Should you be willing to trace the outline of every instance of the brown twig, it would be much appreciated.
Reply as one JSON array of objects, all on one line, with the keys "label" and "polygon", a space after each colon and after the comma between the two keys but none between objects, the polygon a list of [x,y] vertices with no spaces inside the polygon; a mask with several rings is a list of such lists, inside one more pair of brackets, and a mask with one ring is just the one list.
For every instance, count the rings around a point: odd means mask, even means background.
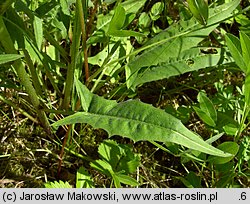
[{"label": "brown twig", "polygon": [[72,125],[69,125],[66,133],[64,138],[61,150],[59,157],[58,168],[57,173],[57,177],[60,178],[61,171],[62,167],[62,163],[63,159],[62,159],[64,154],[64,150],[69,136],[72,128]]},{"label": "brown twig", "polygon": [[92,34],[93,30],[92,29],[93,25],[92,27],[95,17],[95,15],[97,11],[99,3],[98,0],[94,0],[93,5],[94,3],[94,7],[91,11],[89,16],[89,20],[87,24],[87,35],[88,37]]}]

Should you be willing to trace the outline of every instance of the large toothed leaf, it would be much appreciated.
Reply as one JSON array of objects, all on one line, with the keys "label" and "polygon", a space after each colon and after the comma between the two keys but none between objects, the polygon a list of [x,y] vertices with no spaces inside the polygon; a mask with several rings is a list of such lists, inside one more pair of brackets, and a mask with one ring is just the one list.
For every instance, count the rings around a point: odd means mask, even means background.
[{"label": "large toothed leaf", "polygon": [[[96,128],[102,128],[108,132],[109,136],[118,135],[129,138],[135,141],[139,141],[143,140],[150,141],[171,142],[176,143],[195,150],[209,154],[223,157],[230,156],[222,151],[217,149],[205,142],[202,138],[186,128],[179,120],[162,110],[136,100],[131,100],[119,103],[112,100],[108,100],[93,94],[85,88],[83,95],[92,99],[88,107],[88,112],[79,112],[65,118],[53,124],[53,126],[57,126],[69,124],[82,123],[87,123]],[[92,94],[92,98],[88,96]],[[81,87],[82,85],[76,87]]]},{"label": "large toothed leaf", "polygon": [[[239,0],[235,0],[228,3],[209,10],[210,14],[205,27],[201,25],[193,18],[187,21],[181,21],[177,24],[174,24],[167,29],[156,36],[147,42],[144,47],[146,49],[143,53],[131,60],[126,68],[127,86],[133,89],[139,84],[137,80],[141,80],[141,76],[138,75],[142,68],[144,70],[150,67],[155,66],[155,67],[160,66],[164,63],[169,61],[170,59],[179,58],[181,54],[185,51],[194,47],[206,37],[224,20],[230,15],[240,2]],[[151,81],[160,79],[158,77],[154,78],[152,76],[150,81]],[[169,72],[166,69],[165,72]],[[171,74],[168,75],[171,76]]]},{"label": "large toothed leaf", "polygon": [[141,69],[137,74],[137,78],[133,83],[132,87],[136,87],[137,85],[152,81],[168,78],[172,76],[176,76],[184,73],[198,70],[203,68],[215,66],[219,64],[224,64],[229,63],[233,61],[229,56],[226,56],[223,50],[216,48],[213,49],[214,54],[203,54],[200,48],[192,48],[182,52],[179,56],[174,58],[170,57],[168,61],[161,63],[157,65],[153,65],[145,68],[145,70]]}]

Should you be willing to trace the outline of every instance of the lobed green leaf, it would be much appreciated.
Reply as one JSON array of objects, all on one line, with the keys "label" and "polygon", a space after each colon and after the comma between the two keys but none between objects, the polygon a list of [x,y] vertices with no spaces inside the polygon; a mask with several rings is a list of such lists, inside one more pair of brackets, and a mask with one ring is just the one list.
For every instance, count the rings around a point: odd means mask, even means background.
[{"label": "lobed green leaf", "polygon": [[[91,125],[95,128],[102,128],[108,132],[109,136],[118,135],[129,138],[135,141],[150,141],[171,142],[185,146],[185,147],[209,154],[223,157],[230,156],[206,143],[202,138],[186,128],[179,120],[164,111],[147,104],[141,102],[137,100],[131,100],[119,103],[115,101],[105,99],[93,94],[91,103],[87,112],[79,112],[65,118],[53,124],[53,126],[57,126],[69,124],[82,123],[87,123]],[[84,95],[90,95],[93,93],[85,91]]]},{"label": "lobed green leaf", "polygon": [[[177,75],[178,71],[182,66],[173,67],[176,70],[172,76],[171,71],[169,75],[168,67],[162,68],[162,64],[167,63],[172,59],[177,59],[181,56],[183,52],[190,49],[194,47],[212,32],[219,24],[222,21],[231,14],[233,10],[237,7],[240,2],[239,0],[235,0],[231,2],[210,10],[210,15],[208,19],[207,26],[205,27],[202,26],[193,18],[187,21],[181,21],[177,24],[174,24],[167,29],[156,36],[150,40],[145,44],[145,51],[140,55],[136,57],[130,61],[126,68],[127,86],[133,89],[138,85],[147,82],[161,79],[176,75]],[[189,71],[186,69],[181,69],[185,72]],[[147,74],[143,73],[147,69]],[[204,67],[205,66],[200,66],[199,69]],[[144,75],[145,76],[141,76],[140,72]],[[195,70],[198,70],[197,66]]]},{"label": "lobed green leaf", "polygon": [[[172,76],[176,76],[184,73],[198,70],[203,68],[215,66],[219,64],[224,64],[232,62],[232,60],[229,56],[225,56],[224,50],[219,49],[215,48],[215,54],[204,54],[200,48],[192,48],[182,52],[178,57],[173,57],[169,56],[167,61],[154,65],[143,67],[141,67],[140,71],[136,73],[136,78],[132,77],[128,80],[128,84],[133,88],[141,84],[152,81],[168,78]],[[133,70],[137,68],[133,67]],[[131,70],[127,70],[127,74],[128,72]]]}]

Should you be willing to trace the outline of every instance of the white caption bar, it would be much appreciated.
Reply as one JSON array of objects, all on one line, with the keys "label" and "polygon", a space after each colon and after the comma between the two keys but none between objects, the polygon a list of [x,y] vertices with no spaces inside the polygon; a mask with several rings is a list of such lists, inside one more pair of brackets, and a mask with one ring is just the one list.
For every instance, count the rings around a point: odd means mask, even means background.
[{"label": "white caption bar", "polygon": [[120,204],[149,203],[153,203],[157,204],[163,203],[174,204],[183,203],[181,204],[190,203],[208,204],[227,203],[250,203],[250,188],[232,189],[186,189],[182,188],[178,189],[177,188],[161,189],[147,189],[137,188],[133,189],[129,188],[117,189],[99,189],[101,188],[93,189],[27,189],[0,189],[0,204],[7,203],[27,204],[31,203],[62,204],[62,202],[85,203],[83,204],[94,203],[110,203],[108,204],[116,203]]}]

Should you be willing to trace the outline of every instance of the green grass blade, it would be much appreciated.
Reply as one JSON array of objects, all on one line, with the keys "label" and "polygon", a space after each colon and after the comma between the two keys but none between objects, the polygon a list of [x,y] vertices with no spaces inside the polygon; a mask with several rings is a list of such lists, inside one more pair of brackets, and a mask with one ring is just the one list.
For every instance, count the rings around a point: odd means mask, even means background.
[{"label": "green grass blade", "polygon": [[245,84],[244,90],[245,98],[245,102],[248,108],[250,108],[250,74],[249,72],[246,76],[245,81],[244,85]]},{"label": "green grass blade", "polygon": [[62,108],[66,110],[68,109],[70,103],[72,90],[73,89],[74,79],[74,75],[77,63],[77,60],[79,56],[80,39],[81,35],[80,15],[79,12],[79,1],[77,1],[77,7],[75,15],[74,26],[73,35],[72,44],[70,48],[71,63],[69,65],[67,69],[67,74],[65,86],[64,97],[62,105]]},{"label": "green grass blade", "polygon": [[[25,88],[25,90],[28,94],[31,102],[32,104],[35,108],[37,112],[39,118],[46,132],[50,135],[51,135],[51,130],[50,125],[48,121],[48,119],[45,113],[39,109],[40,103],[38,96],[35,90],[28,74],[25,69],[24,65],[20,59],[19,59],[14,62],[13,66],[22,84]],[[15,49],[14,45],[7,29],[3,20],[1,16],[0,17],[0,42],[5,50],[6,53],[13,54],[17,54],[17,52]]]},{"label": "green grass blade", "polygon": [[20,113],[35,123],[37,123],[38,125],[38,121],[27,112],[19,107],[11,101],[7,99],[3,96],[0,94],[0,100],[9,105],[20,112]]},{"label": "green grass blade", "polygon": [[39,50],[42,48],[43,40],[43,23],[42,19],[41,19],[36,16],[35,15],[33,21],[34,33],[35,37],[37,46]]},{"label": "green grass blade", "polygon": [[0,57],[0,64],[3,64],[14,61],[23,57],[22,55],[16,54],[1,54]]},{"label": "green grass blade", "polygon": [[248,35],[241,31],[240,34],[240,40],[242,51],[242,56],[246,66],[247,72],[248,73],[250,73],[250,39]]},{"label": "green grass blade", "polygon": [[38,74],[30,56],[28,52],[24,49],[23,51],[25,56],[25,58],[27,65],[29,68],[32,80],[34,84],[34,87],[38,95],[42,96],[43,94],[42,88],[39,78]]},{"label": "green grass blade", "polygon": [[241,44],[240,45],[240,40],[238,38],[231,34],[226,34],[226,42],[232,56],[235,61],[235,62],[239,67],[242,71],[246,73],[247,69],[247,65],[246,65],[244,60],[243,60]]}]

